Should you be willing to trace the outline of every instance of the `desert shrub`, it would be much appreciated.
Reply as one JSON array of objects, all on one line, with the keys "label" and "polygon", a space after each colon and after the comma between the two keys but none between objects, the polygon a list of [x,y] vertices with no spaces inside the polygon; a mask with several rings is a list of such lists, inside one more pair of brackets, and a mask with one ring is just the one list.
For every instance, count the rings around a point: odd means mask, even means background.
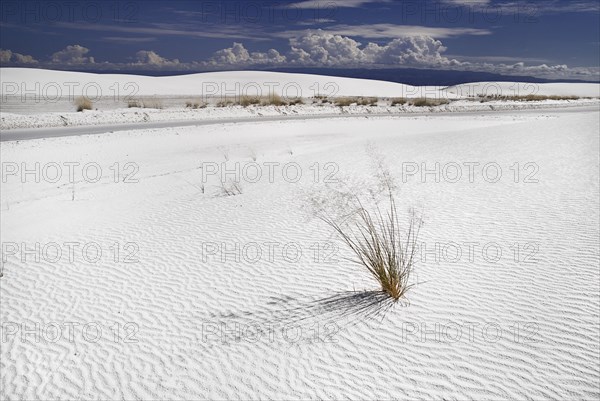
[{"label": "desert shrub", "polygon": [[195,109],[206,108],[207,106],[207,104],[203,102],[197,101],[186,101],[185,103],[185,107],[188,108]]},{"label": "desert shrub", "polygon": [[247,106],[254,105],[262,103],[260,97],[256,96],[249,96],[245,95],[240,99],[239,104],[244,107],[249,107]]},{"label": "desert shrub", "polygon": [[536,95],[532,94],[526,95],[503,95],[495,94],[493,95],[482,96],[478,99],[482,102],[494,100],[517,101],[532,101],[555,100],[577,100],[581,98],[577,96],[553,95]]},{"label": "desert shrub", "polygon": [[129,99],[127,104],[129,109],[135,107],[140,108],[144,108],[163,109],[163,105],[161,100],[157,98],[144,98],[140,99]]},{"label": "desert shrub", "polygon": [[224,100],[217,102],[216,107],[226,107],[232,105],[234,105],[234,102],[230,100]]},{"label": "desert shrub", "polygon": [[[376,97],[341,97],[336,99],[335,100],[335,105],[343,107],[345,106],[349,106],[353,104],[361,105],[366,106],[376,106],[379,99]],[[322,102],[325,103],[325,101]]]},{"label": "desert shrub", "polygon": [[341,97],[343,98],[339,98],[335,99],[335,105],[340,107],[349,106],[357,102],[357,98],[349,97]]},{"label": "desert shrub", "polygon": [[359,98],[358,98],[356,103],[359,105],[370,106],[376,106],[378,102],[379,99],[376,97],[361,97]]},{"label": "desert shrub", "polygon": [[74,102],[76,107],[77,112],[81,112],[84,110],[92,110],[93,104],[91,100],[84,96],[80,96],[82,97],[77,97]]},{"label": "desert shrub", "polygon": [[419,98],[411,100],[410,104],[411,104],[417,107],[430,107],[437,106],[450,103],[449,102],[449,101],[445,99],[434,99],[422,98]]},{"label": "desert shrub", "polygon": [[289,104],[283,100],[277,93],[273,93],[268,96],[262,100],[261,104],[264,105],[283,106]]},{"label": "desert shrub", "polygon": [[289,105],[300,105],[304,104],[304,100],[303,102],[302,98],[296,98],[294,99],[289,101]]},{"label": "desert shrub", "polygon": [[141,108],[142,106],[142,102],[136,99],[130,99],[129,101],[128,99],[127,106],[129,108]]},{"label": "desert shrub", "polygon": [[391,106],[402,105],[406,104],[407,102],[408,101],[404,98],[392,98],[391,101]]}]

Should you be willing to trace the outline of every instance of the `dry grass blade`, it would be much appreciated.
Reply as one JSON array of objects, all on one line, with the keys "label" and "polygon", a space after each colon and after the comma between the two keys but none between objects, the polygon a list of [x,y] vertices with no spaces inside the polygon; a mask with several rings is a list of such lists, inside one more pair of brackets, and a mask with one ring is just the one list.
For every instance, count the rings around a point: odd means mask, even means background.
[{"label": "dry grass blade", "polygon": [[226,182],[221,181],[220,192],[222,197],[223,196],[234,196],[239,195],[243,193],[243,190],[241,185],[239,181],[230,180]]}]

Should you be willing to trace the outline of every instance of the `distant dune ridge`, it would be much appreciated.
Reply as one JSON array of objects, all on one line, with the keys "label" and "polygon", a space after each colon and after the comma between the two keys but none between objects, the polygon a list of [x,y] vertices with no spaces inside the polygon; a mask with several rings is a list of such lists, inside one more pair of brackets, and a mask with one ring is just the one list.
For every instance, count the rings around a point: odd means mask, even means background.
[{"label": "distant dune ridge", "polygon": [[102,74],[79,72],[21,68],[2,68],[0,77],[2,98],[8,95],[38,94],[49,98],[58,94],[64,97],[72,93],[76,95],[87,94],[90,98],[98,95],[118,97],[133,96],[165,96],[169,95],[212,96],[228,96],[244,94],[259,94],[266,95],[271,91],[287,97],[338,96],[417,97],[431,97],[440,96],[440,90],[447,93],[448,98],[456,98],[479,94],[495,94],[500,93],[505,96],[515,96],[532,94],[589,97],[600,97],[600,83],[526,83],[504,82],[479,82],[448,87],[438,86],[424,86],[418,87],[394,82],[293,73],[256,71],[236,71],[201,73],[185,75],[157,77],[121,74]]}]

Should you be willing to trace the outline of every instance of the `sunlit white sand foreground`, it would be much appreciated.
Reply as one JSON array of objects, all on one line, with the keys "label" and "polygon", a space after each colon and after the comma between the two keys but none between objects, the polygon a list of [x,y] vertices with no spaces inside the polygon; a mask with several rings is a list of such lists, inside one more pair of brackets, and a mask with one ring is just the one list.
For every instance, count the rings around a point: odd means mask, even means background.
[{"label": "sunlit white sand foreground", "polygon": [[[3,164],[1,236],[6,259],[0,284],[2,339],[0,370],[2,399],[471,399],[597,399],[600,395],[600,309],[598,156],[600,112],[593,106],[461,115],[416,115],[228,124],[123,131],[103,134],[2,142],[0,153]],[[405,302],[393,304],[383,313],[363,295],[379,288],[364,270],[344,259],[352,256],[331,229],[311,212],[316,202],[329,200],[330,190],[343,187],[363,196],[377,186],[374,161],[383,161],[398,185],[397,205],[404,221],[409,207],[421,211],[423,219],[414,283]]]}]

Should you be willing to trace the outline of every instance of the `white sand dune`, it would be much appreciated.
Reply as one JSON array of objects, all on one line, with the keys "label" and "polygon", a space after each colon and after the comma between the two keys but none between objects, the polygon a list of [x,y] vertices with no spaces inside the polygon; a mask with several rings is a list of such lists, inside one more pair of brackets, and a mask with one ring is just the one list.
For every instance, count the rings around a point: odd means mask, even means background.
[{"label": "white sand dune", "polygon": [[[599,111],[548,111],[471,116],[419,116],[234,124],[183,128],[143,129],[116,133],[3,143],[0,149],[3,164],[96,163],[103,169],[99,182],[86,182],[78,166],[73,185],[65,172],[58,182],[7,176],[0,192],[2,242],[27,245],[74,242],[100,244],[104,254],[95,264],[76,252],[74,260],[9,256],[0,283],[0,316],[4,327],[0,363],[0,398],[5,399],[464,399],[490,400],[535,399],[597,399],[600,395],[600,315],[598,156]],[[418,285],[409,292],[410,306],[391,308],[385,316],[370,320],[358,311],[365,301],[358,296],[330,300],[340,292],[378,289],[364,271],[342,260],[348,253],[325,224],[309,215],[309,194],[322,193],[325,179],[331,173],[364,189],[375,184],[366,148],[369,144],[379,149],[400,185],[400,209],[423,208],[425,221],[421,237],[428,252],[417,264]],[[202,163],[224,163],[230,168],[259,162],[265,172],[259,181],[242,180],[243,194],[227,197],[218,196],[218,183],[214,179],[202,188]],[[53,323],[64,330],[57,340],[48,333],[22,335],[22,329],[45,330]],[[403,176],[407,166],[434,169],[440,163],[440,174]],[[441,254],[430,250],[458,243],[463,255]],[[236,255],[249,244],[262,244],[263,254]],[[281,168],[288,162],[304,174],[296,183],[293,168],[284,180]],[[503,170],[497,180],[493,167],[484,178],[483,167],[494,162]],[[263,163],[279,163],[270,181]],[[454,183],[453,163],[462,166],[462,177]],[[264,332],[234,331],[251,323]],[[76,323],[72,340],[64,328],[68,322]],[[86,323],[101,331],[83,334]],[[207,244],[217,245],[223,252],[208,252]],[[265,243],[277,243],[270,258]],[[341,246],[330,259],[330,243]],[[139,182],[122,182],[132,173]],[[487,244],[495,244],[484,256],[482,250]],[[132,252],[139,261],[124,261]],[[474,166],[472,183],[467,165]],[[302,250],[298,261],[293,249]]]},{"label": "white sand dune", "polygon": [[308,97],[317,95],[340,96],[401,96],[406,95],[419,96],[420,89],[413,86],[382,81],[336,77],[307,74],[300,74],[254,71],[237,71],[202,73],[162,77],[153,77],[124,74],[101,74],[24,68],[1,68],[2,91],[6,94],[7,83],[19,83],[18,95],[21,93],[20,83],[28,83],[27,89],[35,90],[35,83],[39,83],[42,93],[45,86],[49,93],[55,83],[67,93],[70,81],[80,83],[80,89],[87,85],[91,96],[95,95],[94,87],[100,87],[104,96],[114,95],[118,86],[123,96],[134,92],[136,96],[169,95],[180,95],[198,96],[205,94],[237,96],[241,93],[250,95],[258,93],[267,96],[270,90],[291,97],[295,96]]},{"label": "white sand dune", "polygon": [[474,96],[490,96],[494,95],[513,96],[525,96],[529,95],[554,96],[600,97],[600,84],[586,83],[539,83],[505,82],[478,82],[453,86],[443,89],[446,91],[459,97]]},{"label": "white sand dune", "polygon": [[[205,73],[166,77],[82,73],[21,68],[2,68],[0,72],[1,101],[0,126],[1,130],[112,124],[123,124],[151,122],[208,120],[226,118],[232,119],[263,116],[352,114],[361,115],[392,115],[409,113],[483,111],[562,107],[599,104],[600,84],[538,84],[486,82],[461,85],[447,88],[427,86],[419,87],[380,81],[321,76],[317,75],[262,72],[256,71]],[[221,100],[256,94],[267,95],[274,92],[293,98],[297,96],[309,98],[319,94],[327,96],[362,96],[449,99],[452,103],[429,107],[419,107],[408,104],[392,106],[390,100],[381,100],[375,105],[353,105],[341,108],[331,103],[317,105],[307,100],[304,105],[282,106],[239,106],[213,107]],[[488,101],[481,103],[470,98],[481,94],[514,96],[531,94],[590,97],[595,99],[526,101]],[[128,100],[155,96],[163,108],[128,108]],[[74,99],[83,94],[93,99],[93,109],[75,113]],[[186,101],[202,102],[207,101],[211,106],[199,109],[185,108]]]},{"label": "white sand dune", "polygon": [[506,95],[533,94],[550,95],[568,95],[584,97],[600,97],[600,84],[584,83],[576,84],[568,83],[530,84],[511,82],[485,82],[453,86],[448,88],[432,86],[419,87],[397,83],[383,81],[315,75],[256,71],[236,71],[205,73],[162,77],[153,77],[122,74],[102,74],[23,68],[2,68],[0,74],[1,96],[12,95],[21,96],[27,94],[50,99],[55,94],[60,94],[65,99],[69,94],[95,96],[100,95],[110,97],[141,96],[199,96],[203,95],[222,96],[232,96],[260,94],[267,95],[273,92],[290,97],[300,96],[305,98],[317,95],[336,96],[419,97],[466,97],[472,92],[488,93],[493,89],[501,92]]}]

